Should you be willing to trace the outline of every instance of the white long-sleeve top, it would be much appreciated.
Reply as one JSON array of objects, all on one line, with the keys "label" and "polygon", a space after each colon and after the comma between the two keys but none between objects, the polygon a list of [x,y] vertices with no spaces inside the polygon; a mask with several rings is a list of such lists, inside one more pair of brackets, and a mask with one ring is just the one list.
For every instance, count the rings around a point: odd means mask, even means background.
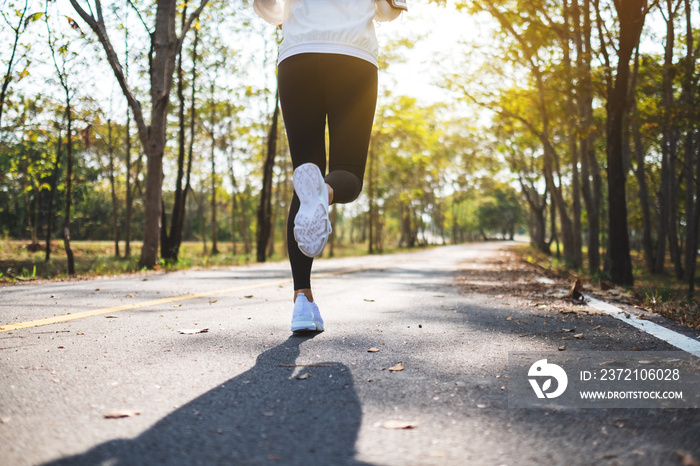
[{"label": "white long-sleeve top", "polygon": [[278,63],[293,55],[304,53],[332,53],[348,55],[366,60],[378,66],[378,46],[373,21],[391,21],[399,16],[400,11],[392,8],[386,0],[254,0],[254,11],[270,24],[282,26],[284,38],[280,45]]}]

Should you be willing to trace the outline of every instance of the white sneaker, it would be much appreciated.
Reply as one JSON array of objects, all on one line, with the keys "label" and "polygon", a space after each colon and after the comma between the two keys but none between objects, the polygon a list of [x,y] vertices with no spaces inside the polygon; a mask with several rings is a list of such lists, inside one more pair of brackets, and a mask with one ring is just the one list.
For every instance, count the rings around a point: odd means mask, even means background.
[{"label": "white sneaker", "polygon": [[300,166],[293,172],[293,182],[295,191],[301,202],[300,208],[294,220],[294,237],[298,244],[300,251],[305,255],[312,258],[320,256],[327,242],[332,229],[328,214],[328,189],[320,170],[315,164],[308,163]]},{"label": "white sneaker", "polygon": [[293,314],[291,326],[291,332],[324,332],[324,326],[323,319],[321,318],[319,309],[315,302],[309,302],[305,295],[299,294],[294,304]]}]

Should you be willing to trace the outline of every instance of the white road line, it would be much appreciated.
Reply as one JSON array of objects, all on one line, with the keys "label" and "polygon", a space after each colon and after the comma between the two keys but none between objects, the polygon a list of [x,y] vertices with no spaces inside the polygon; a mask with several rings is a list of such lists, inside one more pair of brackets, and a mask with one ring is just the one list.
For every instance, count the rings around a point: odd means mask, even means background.
[{"label": "white road line", "polygon": [[695,356],[700,357],[700,342],[650,321],[642,319],[610,304],[604,302],[587,296],[588,305],[604,312],[609,315],[645,332]]}]

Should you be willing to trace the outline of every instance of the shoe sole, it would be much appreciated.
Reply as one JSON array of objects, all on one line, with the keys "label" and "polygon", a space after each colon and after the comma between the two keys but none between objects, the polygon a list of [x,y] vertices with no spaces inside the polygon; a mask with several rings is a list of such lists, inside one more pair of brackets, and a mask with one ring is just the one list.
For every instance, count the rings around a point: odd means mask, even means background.
[{"label": "shoe sole", "polygon": [[293,333],[306,332],[313,332],[317,331],[317,327],[313,321],[293,321],[292,324],[291,330]]},{"label": "shoe sole", "polygon": [[317,166],[311,163],[302,165],[295,170],[293,176],[294,189],[300,200],[301,205],[294,221],[294,237],[298,244],[300,251],[308,257],[317,257],[322,253],[328,240],[331,230],[328,214],[328,195],[324,180]]}]

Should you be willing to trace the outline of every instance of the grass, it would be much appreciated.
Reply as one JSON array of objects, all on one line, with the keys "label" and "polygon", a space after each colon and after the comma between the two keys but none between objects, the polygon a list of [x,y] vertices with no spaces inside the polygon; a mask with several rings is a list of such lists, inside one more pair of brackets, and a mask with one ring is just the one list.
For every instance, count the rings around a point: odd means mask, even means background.
[{"label": "grass", "polygon": [[[666,272],[662,274],[653,274],[648,271],[644,263],[642,254],[633,252],[632,257],[633,270],[635,281],[634,286],[627,289],[630,294],[635,305],[673,320],[689,328],[700,330],[700,276],[696,276],[696,291],[692,297],[688,295],[687,282],[676,279],[672,272],[673,266],[670,262],[666,266]],[[583,269],[573,270],[566,267],[563,260],[557,259],[555,255],[548,255],[529,246],[524,245],[515,247],[516,253],[524,260],[562,278],[566,277],[577,278],[596,287],[613,286],[605,272],[593,275],[587,273],[587,262]],[[584,263],[588,253],[584,248]],[[605,257],[601,255],[601,261]]]},{"label": "grass", "polygon": [[[64,279],[68,277],[65,251],[62,241],[54,241],[50,262],[45,262],[45,251],[30,251],[28,247],[30,241],[0,240],[0,283],[37,280],[38,279]],[[74,254],[76,278],[83,278],[147,272],[138,265],[141,246],[140,242],[131,242],[132,254],[130,258],[118,257],[114,254],[114,243],[106,241],[71,241],[71,248]],[[162,262],[155,269],[172,271],[193,268],[204,268],[243,265],[255,261],[255,253],[243,254],[243,244],[236,244],[236,255],[233,251],[233,245],[229,242],[219,244],[220,253],[216,255],[205,252],[201,242],[184,242],[181,246],[179,260],[175,263]],[[345,257],[367,255],[367,244],[344,244],[334,246],[334,257]],[[269,262],[283,261],[287,258],[282,252],[282,243],[276,245],[275,254],[268,258]],[[387,248],[383,253],[395,253],[408,250],[400,248]],[[124,243],[120,242],[120,254],[124,254]],[[323,257],[328,257],[330,248],[327,247]]]}]

